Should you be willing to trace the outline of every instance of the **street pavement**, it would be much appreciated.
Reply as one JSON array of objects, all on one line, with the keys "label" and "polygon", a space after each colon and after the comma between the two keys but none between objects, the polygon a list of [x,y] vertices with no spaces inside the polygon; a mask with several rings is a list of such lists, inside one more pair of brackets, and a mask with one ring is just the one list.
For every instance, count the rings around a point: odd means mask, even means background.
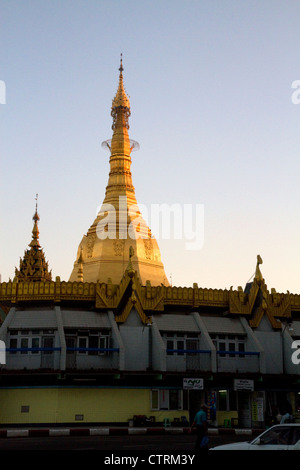
[{"label": "street pavement", "polygon": [[[167,433],[163,434],[157,434],[105,435],[97,435],[87,436],[74,434],[70,436],[59,435],[51,436],[40,436],[4,438],[0,439],[0,452],[5,450],[18,451],[26,450],[37,451],[69,450],[76,451],[97,451],[124,452],[128,454],[139,451],[177,453],[194,453],[196,437],[194,434],[174,434]],[[249,439],[245,436],[232,434],[221,434],[209,435],[210,446],[220,445],[229,442],[235,442]]]}]

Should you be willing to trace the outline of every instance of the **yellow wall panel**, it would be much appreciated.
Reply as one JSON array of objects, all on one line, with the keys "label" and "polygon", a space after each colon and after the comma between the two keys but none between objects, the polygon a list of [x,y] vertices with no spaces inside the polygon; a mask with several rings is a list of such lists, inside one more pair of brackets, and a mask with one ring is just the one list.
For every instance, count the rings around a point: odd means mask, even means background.
[{"label": "yellow wall panel", "polygon": [[[7,423],[14,424],[18,423],[22,424],[33,423],[41,423],[56,422],[57,394],[57,389],[26,389],[4,389],[0,390],[0,423],[3,424]],[[28,409],[28,412],[22,412],[22,409]]]},{"label": "yellow wall panel", "polygon": [[[179,418],[184,415],[188,418],[187,410],[157,411],[151,411],[150,389],[134,389],[126,388],[122,389],[104,388],[73,388],[38,388],[0,389],[0,424],[28,424],[83,423],[128,422],[135,415],[155,416],[156,422],[162,422],[166,418],[170,419]],[[82,419],[76,420],[76,415]]]},{"label": "yellow wall panel", "polygon": [[75,421],[75,415],[84,415],[84,422],[125,422],[132,418],[134,414],[145,414],[146,410],[149,410],[150,402],[150,391],[145,389],[94,389],[60,389],[58,395],[58,410],[59,422],[71,422]]}]

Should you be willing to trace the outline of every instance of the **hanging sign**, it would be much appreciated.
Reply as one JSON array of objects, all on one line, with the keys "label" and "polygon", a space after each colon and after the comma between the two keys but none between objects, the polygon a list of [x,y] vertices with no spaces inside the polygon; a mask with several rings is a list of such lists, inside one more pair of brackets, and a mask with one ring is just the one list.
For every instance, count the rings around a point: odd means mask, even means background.
[{"label": "hanging sign", "polygon": [[188,390],[203,390],[204,388],[204,383],[203,378],[184,378],[183,381],[183,389]]},{"label": "hanging sign", "polygon": [[254,389],[254,382],[253,380],[245,379],[234,379],[234,390],[237,391],[253,391]]}]

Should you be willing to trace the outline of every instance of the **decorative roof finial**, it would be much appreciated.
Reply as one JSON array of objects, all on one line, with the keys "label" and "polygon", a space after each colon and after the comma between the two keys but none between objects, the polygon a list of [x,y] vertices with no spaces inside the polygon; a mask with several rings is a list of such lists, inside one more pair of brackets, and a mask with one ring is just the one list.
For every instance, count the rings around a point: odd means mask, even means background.
[{"label": "decorative roof finial", "polygon": [[37,205],[38,195],[37,193],[35,198],[36,202],[36,208],[35,212],[33,216],[34,226],[32,232],[32,240],[29,246],[33,247],[40,248],[39,239],[39,235],[38,222],[40,219],[40,218],[37,211]]},{"label": "decorative roof finial", "polygon": [[36,209],[34,214],[33,217],[34,222],[38,222],[40,220],[37,209],[38,207],[38,195],[37,193],[35,198],[36,202]]},{"label": "decorative roof finial", "polygon": [[52,275],[48,268],[48,262],[46,262],[45,256],[43,250],[40,245],[39,240],[39,233],[38,226],[39,216],[37,210],[37,204],[38,194],[36,194],[36,205],[35,212],[33,216],[34,226],[32,232],[32,239],[29,245],[29,249],[25,250],[23,259],[20,259],[20,264],[19,271],[16,267],[15,274],[17,281],[51,281]]},{"label": "decorative roof finial", "polygon": [[260,270],[259,265],[263,263],[263,261],[260,255],[257,255],[257,263],[256,267],[255,278],[257,281],[261,281],[263,279],[262,274]]},{"label": "decorative roof finial", "polygon": [[120,68],[119,69],[120,73],[122,73],[124,69],[122,63],[122,54],[121,52],[120,64]]},{"label": "decorative roof finial", "polygon": [[125,91],[123,81],[123,69],[124,71],[122,60],[122,55],[121,53],[120,65],[119,69],[120,73],[119,78],[119,83],[117,92],[112,102],[112,109],[111,114],[113,118],[112,128],[115,129],[118,114],[121,119],[119,119],[119,123],[122,128],[124,124],[127,129],[129,128],[128,119],[130,115],[130,102],[128,97]]}]

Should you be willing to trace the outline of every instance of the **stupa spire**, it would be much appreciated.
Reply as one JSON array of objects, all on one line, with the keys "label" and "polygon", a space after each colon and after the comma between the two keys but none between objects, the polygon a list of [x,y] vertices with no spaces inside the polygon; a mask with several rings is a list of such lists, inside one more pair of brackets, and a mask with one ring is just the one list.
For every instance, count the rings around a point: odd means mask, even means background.
[{"label": "stupa spire", "polygon": [[38,194],[36,194],[36,199],[35,197],[36,203],[36,208],[35,212],[33,216],[34,226],[32,232],[32,240],[30,244],[28,245],[31,247],[42,248],[40,247],[39,238],[39,234],[38,223],[40,219],[37,209],[38,207]]},{"label": "stupa spire", "polygon": [[36,195],[36,205],[35,212],[33,216],[34,225],[32,232],[32,239],[29,245],[30,249],[25,250],[23,259],[20,259],[20,264],[19,271],[16,267],[15,272],[15,276],[18,281],[49,281],[52,279],[52,275],[48,268],[48,262],[46,262],[45,257],[43,250],[40,245],[39,238],[39,234],[38,223],[40,219],[38,212],[38,204],[37,206],[38,195]]},{"label": "stupa spire", "polygon": [[[122,59],[122,53],[121,55],[119,71],[119,84],[117,92],[112,102],[112,116],[114,111],[114,110],[121,107],[126,108],[129,112],[129,116],[130,114],[130,102],[125,90],[123,80],[123,71],[124,71]],[[112,127],[114,128],[114,124]]]},{"label": "stupa spire", "polygon": [[119,73],[119,82],[116,94],[112,101],[111,114],[113,121],[112,126],[113,132],[112,139],[104,143],[109,149],[111,154],[110,159],[110,170],[104,203],[108,203],[117,204],[120,195],[126,195],[130,204],[137,204],[134,192],[134,187],[132,182],[131,167],[131,151],[138,148],[138,144],[134,141],[130,140],[128,132],[129,126],[129,119],[131,112],[129,99],[125,91],[123,79],[123,63],[121,54]]},{"label": "stupa spire", "polygon": [[[81,240],[73,270],[70,277],[70,281],[82,280],[86,282],[107,282],[109,278],[115,285],[120,282],[125,272],[129,259],[129,248],[132,244],[133,254],[131,260],[133,268],[138,274],[143,284],[149,281],[154,285],[169,284],[165,275],[164,268],[160,258],[160,252],[156,239],[152,237],[150,229],[142,218],[138,208],[131,173],[131,152],[139,147],[137,142],[130,139],[128,134],[129,124],[129,118],[131,113],[130,102],[125,90],[123,74],[124,70],[122,54],[121,57],[119,71],[119,79],[117,91],[112,101],[111,114],[113,119],[112,126],[113,133],[112,137],[101,145],[110,151],[110,167],[109,176],[103,203],[99,213],[85,236]],[[133,226],[137,228],[133,235],[129,229]],[[130,208],[134,208],[133,213]]]}]

